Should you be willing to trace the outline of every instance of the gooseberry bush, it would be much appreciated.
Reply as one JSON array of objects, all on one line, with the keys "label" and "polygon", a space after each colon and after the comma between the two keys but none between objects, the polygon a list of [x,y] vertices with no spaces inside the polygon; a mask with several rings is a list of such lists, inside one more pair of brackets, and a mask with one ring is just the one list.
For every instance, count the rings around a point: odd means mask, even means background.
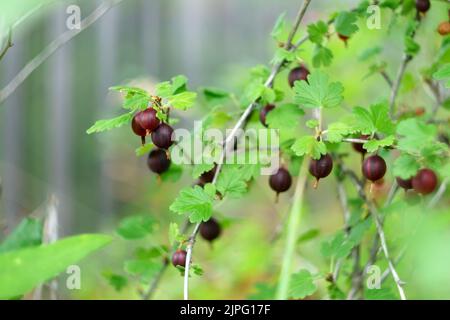
[{"label": "gooseberry bush", "polygon": [[[167,228],[169,242],[154,245],[149,249],[138,248],[133,259],[124,261],[124,267],[131,279],[138,279],[143,299],[151,298],[162,285],[161,276],[168,267],[179,268],[184,286],[184,298],[189,299],[189,278],[204,274],[194,249],[198,236],[209,242],[219,241],[224,235],[221,217],[215,214],[217,206],[226,201],[245,197],[250,188],[256,188],[254,180],[266,180],[274,193],[274,201],[292,201],[290,212],[283,227],[284,251],[277,278],[259,288],[258,298],[301,299],[313,295],[318,298],[345,299],[408,298],[406,275],[397,272],[397,267],[408,248],[406,239],[388,239],[384,231],[393,211],[426,211],[438,205],[444,194],[450,176],[448,128],[445,112],[450,106],[448,91],[450,84],[450,43],[448,21],[437,21],[435,34],[429,36],[439,42],[438,52],[420,73],[421,81],[434,98],[434,104],[422,109],[403,106],[399,97],[400,88],[405,80],[405,71],[422,49],[421,43],[427,40],[415,37],[431,10],[449,10],[446,1],[408,0],[361,1],[356,7],[333,13],[327,21],[319,20],[302,27],[302,21],[311,1],[305,0],[291,25],[284,14],[278,18],[271,33],[275,46],[274,57],[268,66],[256,66],[249,71],[249,79],[239,96],[218,88],[206,87],[191,92],[186,76],[180,75],[156,85],[153,92],[125,85],[110,88],[122,94],[124,113],[116,118],[97,121],[86,133],[91,134],[126,126],[141,140],[136,140],[136,156],[147,156],[148,167],[162,182],[179,179],[183,170],[191,173],[193,182],[174,195],[168,212],[187,217],[184,224],[171,223]],[[345,90],[339,75],[326,71],[335,58],[328,44],[334,37],[351,51],[355,35],[376,20],[380,10],[389,15],[394,26],[403,30],[403,52],[398,52],[400,62],[390,68],[399,70],[390,76],[381,55],[383,42],[368,48],[360,58],[367,63],[368,70],[361,70],[360,78],[377,77],[389,87],[389,96],[380,95],[377,102],[351,107],[345,101]],[[313,271],[301,265],[294,265],[295,248],[306,241],[318,241],[316,229],[299,235],[302,213],[305,209],[305,188],[312,187],[320,194],[320,180],[334,179],[344,215],[343,226],[321,242],[321,255],[326,269]],[[182,148],[174,133],[181,117],[199,104],[205,105],[209,110],[202,120],[203,130],[232,128],[224,140],[214,142],[205,135],[193,135],[205,148],[200,161],[190,160],[188,164],[173,163],[174,149],[189,157],[190,152]],[[225,161],[234,152],[250,156],[254,150],[244,145],[240,130],[249,126],[276,131],[279,142],[275,154],[281,163],[268,177],[260,175],[263,162],[232,164]],[[142,238],[155,231],[156,220],[149,216],[132,216],[121,221],[117,231],[124,238],[131,241]],[[381,287],[369,288],[367,270],[378,264],[386,268],[378,280]],[[106,275],[112,285],[119,289],[129,281],[125,276],[110,273]],[[390,187],[387,197],[379,197],[375,190],[382,184]],[[311,59],[305,59],[304,44],[309,42],[312,47]],[[332,109],[340,109],[338,118],[327,116]],[[294,198],[278,198],[280,194],[291,192]],[[360,90],[371,90],[360,80]],[[327,291],[316,291],[325,284]]]}]

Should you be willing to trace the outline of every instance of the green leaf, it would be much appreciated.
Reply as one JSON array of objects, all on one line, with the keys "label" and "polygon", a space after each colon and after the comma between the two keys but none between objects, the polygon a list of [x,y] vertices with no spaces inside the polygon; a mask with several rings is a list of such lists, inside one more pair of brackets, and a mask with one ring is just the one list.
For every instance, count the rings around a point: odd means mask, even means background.
[{"label": "green leaf", "polygon": [[430,144],[434,143],[435,138],[437,133],[437,129],[435,125],[426,123],[422,120],[414,118],[415,119],[407,119],[400,122],[397,126],[396,132],[400,137],[397,143],[397,149],[413,154],[419,154],[421,149],[426,146]]},{"label": "green leaf", "polygon": [[273,129],[294,128],[298,126],[299,122],[299,117],[304,115],[304,111],[295,104],[288,103],[284,104],[278,106],[269,112],[266,116],[266,122],[269,128]]},{"label": "green leaf", "polygon": [[313,136],[303,136],[295,141],[291,148],[294,153],[298,156],[308,155],[315,159],[320,159],[321,155],[326,154],[327,149],[325,144],[323,141],[319,141]]},{"label": "green leaf", "polygon": [[183,171],[182,167],[179,165],[174,164],[176,163],[171,163],[168,170],[160,174],[161,181],[166,182],[175,182],[179,180],[181,178]]},{"label": "green leaf", "polygon": [[347,239],[346,238],[344,232],[339,231],[328,241],[323,242],[321,248],[321,252],[324,257],[333,258],[343,258],[349,255],[351,251],[355,244]]},{"label": "green leaf", "polygon": [[276,40],[278,41],[282,41],[286,33],[287,26],[286,19],[286,14],[284,11],[277,19],[273,28],[271,32],[271,36]]},{"label": "green leaf", "polygon": [[407,55],[414,56],[420,51],[420,45],[410,36],[406,36],[405,39],[404,44],[405,42],[405,52]]},{"label": "green leaf", "polygon": [[136,216],[127,217],[121,220],[117,229],[117,233],[125,239],[129,240],[140,239],[150,234],[154,229],[156,223],[154,219],[149,216],[140,215]]},{"label": "green leaf", "polygon": [[395,300],[399,298],[392,292],[390,288],[378,288],[380,289],[375,288],[371,289],[367,288],[365,288],[364,293],[364,298],[368,300]]},{"label": "green leaf", "polygon": [[131,95],[130,96],[134,94],[143,95],[148,95],[148,92],[142,89],[137,87],[121,86],[112,86],[114,87],[110,87],[109,90],[116,91],[118,91],[127,95]]},{"label": "green leaf", "polygon": [[317,286],[315,285],[313,277],[308,270],[303,269],[296,273],[291,275],[289,286],[289,296],[296,299],[302,299],[313,294],[317,290]]},{"label": "green leaf", "polygon": [[148,154],[154,146],[152,143],[148,143],[148,141],[146,144],[139,147],[135,150],[135,153],[137,157],[143,156]]},{"label": "green leaf", "polygon": [[393,167],[393,172],[396,177],[399,177],[403,179],[408,179],[416,174],[419,169],[420,169],[420,165],[414,157],[408,154],[405,153],[401,155],[395,160]]},{"label": "green leaf", "polygon": [[259,81],[252,81],[245,87],[243,95],[241,99],[241,104],[245,106],[249,105],[249,104],[254,102],[259,98],[260,98],[263,93],[265,89],[265,86]]},{"label": "green leaf", "polygon": [[326,35],[328,31],[328,24],[323,21],[318,21],[317,23],[313,24],[309,24],[307,27],[307,31],[309,36],[309,40],[314,43],[320,45],[322,44],[323,39]]},{"label": "green leaf", "polygon": [[326,66],[325,67],[330,65],[332,61],[333,55],[332,51],[328,48],[324,46],[320,45],[316,45],[313,54],[312,62],[313,60],[313,65],[316,69],[322,66]]},{"label": "green leaf", "polygon": [[344,137],[357,131],[354,128],[348,124],[344,122],[334,122],[329,125],[327,129],[327,140],[331,143],[336,143],[341,142]]},{"label": "green leaf", "polygon": [[308,128],[313,128],[311,129],[318,127],[319,123],[320,122],[316,119],[312,119],[308,120],[305,124]]},{"label": "green leaf", "polygon": [[205,100],[213,106],[219,104],[228,99],[231,97],[231,94],[227,91],[218,88],[210,87],[204,87],[206,88],[201,88],[200,91]]},{"label": "green leaf", "polygon": [[19,296],[27,293],[36,286],[53,278],[65,270],[69,266],[76,263],[89,254],[99,249],[107,244],[111,241],[111,237],[104,235],[86,234],[67,238],[60,240],[48,245],[44,245],[12,251],[0,254],[0,299],[7,299]]},{"label": "green leaf", "polygon": [[192,178],[197,179],[195,178],[199,178],[202,174],[211,170],[214,168],[215,164],[213,163],[207,164],[209,163],[200,163],[202,164],[198,164],[194,165],[192,172]]},{"label": "green leaf", "polygon": [[202,276],[204,273],[203,269],[198,265],[197,264],[193,264],[192,263],[191,268],[194,274],[198,276]]},{"label": "green leaf", "polygon": [[335,26],[336,32],[342,35],[350,37],[353,34],[359,29],[357,25],[356,24],[357,20],[357,16],[356,13],[345,11],[339,13],[335,20],[334,24]]},{"label": "green leaf", "polygon": [[373,139],[370,140],[363,144],[363,148],[367,150],[367,152],[371,153],[376,151],[377,150],[381,147],[385,147],[393,145],[394,143],[395,138],[394,135],[391,135],[379,140]]},{"label": "green leaf", "polygon": [[366,61],[373,57],[378,55],[382,52],[382,48],[378,46],[374,46],[364,50],[358,57],[358,60],[362,61]]},{"label": "green leaf", "polygon": [[295,102],[306,108],[320,108],[318,107],[328,108],[337,107],[342,102],[343,98],[342,94],[344,89],[341,83],[337,82],[329,83],[329,77],[324,73],[319,70],[316,70],[308,76],[308,82],[304,81],[297,81],[294,86]]},{"label": "green leaf", "polygon": [[40,245],[42,241],[42,235],[43,225],[42,221],[34,218],[24,218],[19,224],[0,245],[0,253],[13,250]]},{"label": "green leaf", "polygon": [[440,69],[433,74],[433,78],[437,80],[442,80],[447,79],[446,87],[449,88],[450,86],[450,63],[446,63],[448,64],[443,65]]},{"label": "green leaf", "polygon": [[211,217],[214,198],[214,193],[211,192],[214,187],[210,184],[206,184],[204,189],[199,186],[189,187],[191,188],[185,188],[180,191],[179,195],[171,205],[169,209],[174,212],[180,214],[189,214],[190,221],[193,223],[198,223],[203,221],[207,221]]},{"label": "green leaf", "polygon": [[124,287],[126,287],[128,283],[128,279],[125,277],[121,275],[115,274],[108,272],[104,272],[102,275],[107,279],[109,284],[117,291],[121,291]]},{"label": "green leaf", "polygon": [[171,85],[170,81],[165,81],[156,85],[156,87],[155,91],[156,95],[162,98],[166,98],[172,95],[173,91],[172,84]]},{"label": "green leaf", "polygon": [[160,270],[162,266],[162,262],[151,260],[129,260],[124,263],[124,270],[131,275],[141,277],[142,281],[149,282]]},{"label": "green leaf", "polygon": [[140,110],[147,108],[150,100],[150,97],[146,94],[137,94],[137,93],[130,96],[125,97],[123,104],[123,108],[129,110],[133,111]]},{"label": "green leaf", "polygon": [[194,104],[198,93],[186,91],[181,93],[168,97],[168,104],[177,109],[184,110],[191,108]]},{"label": "green leaf", "polygon": [[354,131],[358,131],[364,134],[369,134],[371,135],[377,132],[389,135],[393,134],[395,130],[395,125],[391,120],[389,116],[389,108],[386,102],[372,105],[367,109],[360,107],[354,107],[352,111],[352,117],[348,118],[346,123],[353,128]]},{"label": "green leaf", "polygon": [[133,113],[131,112],[130,112],[117,117],[116,118],[101,120],[96,121],[94,125],[87,130],[87,134],[97,133],[100,132],[113,129],[124,125],[130,123],[133,117]]},{"label": "green leaf", "polygon": [[186,87],[188,79],[186,76],[182,75],[177,75],[171,79],[172,85],[172,90],[173,94],[178,94],[184,91],[186,91]]},{"label": "green leaf", "polygon": [[174,244],[178,239],[181,234],[179,227],[177,223],[170,223],[169,228],[169,240],[170,244]]},{"label": "green leaf", "polygon": [[221,194],[222,196],[226,196],[232,198],[240,198],[246,193],[247,189],[247,185],[242,173],[242,170],[235,166],[227,166],[223,166],[221,174],[220,174],[216,184],[217,189]]},{"label": "green leaf", "polygon": [[299,236],[297,240],[297,244],[301,243],[306,242],[315,238],[320,234],[320,230],[318,229],[310,229]]}]

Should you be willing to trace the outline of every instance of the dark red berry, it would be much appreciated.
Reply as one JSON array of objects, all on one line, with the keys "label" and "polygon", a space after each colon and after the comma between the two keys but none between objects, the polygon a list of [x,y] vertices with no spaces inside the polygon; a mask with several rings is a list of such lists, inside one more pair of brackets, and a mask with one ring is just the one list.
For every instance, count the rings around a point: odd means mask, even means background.
[{"label": "dark red berry", "polygon": [[143,144],[145,144],[145,137],[147,134],[146,129],[142,128],[137,121],[136,117],[138,116],[136,115],[135,115],[132,120],[131,125],[133,132],[137,135],[141,137],[142,143]]},{"label": "dark red berry", "polygon": [[402,188],[406,190],[412,189],[412,178],[407,179],[403,179],[399,177],[396,177],[397,184]]},{"label": "dark red berry", "polygon": [[156,130],[152,132],[151,137],[152,141],[157,147],[165,149],[168,149],[173,143],[172,137],[173,129],[172,127],[165,123],[161,123]]},{"label": "dark red berry", "polygon": [[[353,141],[352,146],[355,151],[360,153],[364,155],[367,151],[367,150],[363,148],[363,143],[358,143],[354,142]],[[367,140],[369,137],[369,135],[362,135],[358,138],[360,139]]]},{"label": "dark red berry", "polygon": [[437,177],[433,170],[424,168],[426,169],[423,169],[419,170],[415,177],[412,178],[412,186],[416,192],[421,194],[426,195],[433,192],[436,189],[438,181]]},{"label": "dark red berry", "polygon": [[212,218],[207,221],[202,223],[199,231],[202,238],[208,241],[212,241],[216,239],[220,236],[221,232],[221,227],[217,220],[213,218]]},{"label": "dark red berry", "polygon": [[430,7],[430,1],[428,0],[416,0],[416,7],[417,11],[424,13],[428,11]]},{"label": "dark red berry", "polygon": [[338,33],[338,37],[345,43],[347,43],[347,42],[349,38],[349,36],[343,35]]},{"label": "dark red berry", "polygon": [[284,192],[288,190],[290,187],[292,183],[292,179],[290,174],[289,171],[283,168],[280,168],[276,173],[270,176],[269,180],[269,184],[272,189],[278,193]]},{"label": "dark red berry", "polygon": [[179,249],[173,253],[172,258],[172,263],[176,268],[176,266],[180,266],[185,267],[186,261],[187,252],[185,250]]},{"label": "dark red berry", "polygon": [[156,115],[158,113],[152,108],[148,108],[136,114],[136,122],[143,128],[147,130],[152,131],[156,129],[159,126],[160,122]]},{"label": "dark red berry", "polygon": [[373,155],[365,159],[362,166],[362,172],[365,177],[369,180],[373,182],[374,182],[380,179],[385,175],[386,171],[386,164],[385,160],[381,157],[377,155]]},{"label": "dark red berry", "polygon": [[332,157],[328,154],[326,154],[321,156],[321,158],[316,160],[312,159],[309,166],[309,172],[317,179],[314,187],[317,187],[317,182],[318,184],[319,179],[326,177],[331,173],[333,166],[333,162]]},{"label": "dark red berry", "polygon": [[267,127],[266,121],[266,117],[269,112],[275,108],[275,105],[271,104],[268,104],[262,108],[259,115],[260,122],[266,127]]},{"label": "dark red berry", "polygon": [[204,186],[205,184],[210,183],[213,181],[214,177],[217,167],[217,165],[215,165],[214,168],[206,172],[202,173],[200,177],[199,176],[199,181],[198,181],[200,186]]},{"label": "dark red berry", "polygon": [[307,77],[310,73],[308,69],[304,66],[300,66],[291,70],[288,77],[288,81],[290,86],[293,87],[295,82],[295,81],[299,81],[303,80],[307,81]]},{"label": "dark red berry", "polygon": [[150,152],[147,160],[147,164],[150,170],[155,173],[160,174],[166,171],[167,171],[170,166],[171,161],[168,159],[166,151],[162,149],[155,149]]}]

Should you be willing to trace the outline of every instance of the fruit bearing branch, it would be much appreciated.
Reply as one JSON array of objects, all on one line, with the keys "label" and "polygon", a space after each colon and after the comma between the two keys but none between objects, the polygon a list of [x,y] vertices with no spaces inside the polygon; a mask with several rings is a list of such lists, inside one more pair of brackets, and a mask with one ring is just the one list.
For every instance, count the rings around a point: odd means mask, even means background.
[{"label": "fruit bearing branch", "polygon": [[[230,132],[225,141],[223,148],[220,162],[218,164],[212,183],[215,184],[221,171],[222,165],[225,159],[225,156],[229,150],[233,147],[233,143],[231,143],[236,137],[237,130],[245,125],[255,105],[252,101],[242,114],[233,128]],[[189,272],[191,263],[191,259],[196,237],[199,231],[200,223],[197,223],[188,241],[187,250],[184,279],[184,299],[189,300]],[[293,27],[289,34],[288,39],[284,46],[286,50],[293,51],[297,46],[292,46],[292,41],[297,31],[309,5],[312,0],[305,0],[299,10]],[[268,78],[264,84],[265,87],[272,87],[275,77],[284,65],[285,61],[285,60],[273,66],[272,70]]]}]

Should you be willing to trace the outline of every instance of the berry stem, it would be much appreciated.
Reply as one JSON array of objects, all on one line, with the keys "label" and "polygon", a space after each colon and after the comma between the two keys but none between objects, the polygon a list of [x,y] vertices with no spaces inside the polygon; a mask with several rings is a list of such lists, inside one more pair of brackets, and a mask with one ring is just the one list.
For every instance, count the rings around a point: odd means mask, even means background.
[{"label": "berry stem", "polygon": [[291,275],[292,264],[298,230],[301,221],[304,192],[307,178],[308,166],[306,159],[303,159],[294,195],[294,200],[289,215],[287,226],[288,226],[287,235],[281,270],[279,278],[278,285],[276,292],[276,299],[281,300],[285,300],[288,296],[289,282]]}]

